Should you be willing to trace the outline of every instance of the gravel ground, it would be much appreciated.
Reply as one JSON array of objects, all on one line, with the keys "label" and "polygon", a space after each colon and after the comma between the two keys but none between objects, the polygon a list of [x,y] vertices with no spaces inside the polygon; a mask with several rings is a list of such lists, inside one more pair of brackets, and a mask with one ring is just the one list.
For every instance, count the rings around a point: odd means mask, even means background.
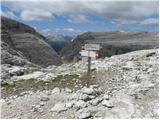
[{"label": "gravel ground", "polygon": [[[93,69],[90,80],[89,87],[82,83],[77,81],[82,81],[81,77],[83,77],[86,71],[86,63],[79,62],[72,64],[65,64],[59,67],[51,66],[47,68],[40,68],[35,71],[39,73],[32,72],[24,75],[13,75],[12,79],[8,79],[10,84],[2,85],[2,94],[1,104],[2,108],[1,114],[1,118],[158,118],[159,99],[158,92],[159,88],[158,71],[158,50],[144,50],[140,51],[137,51],[121,55],[117,55],[110,58],[100,59],[92,62],[92,69]],[[11,94],[9,91],[7,96],[7,90],[21,89],[17,87],[18,82],[12,82],[22,80],[22,84],[24,80],[26,84],[31,78],[33,81],[40,80],[45,81],[46,75],[50,76],[46,81],[62,81],[57,83],[54,87],[50,87],[47,89],[40,89],[45,83],[39,84],[35,82],[35,86],[39,85],[41,87],[32,88],[24,89],[26,85],[22,85],[24,90],[17,94],[16,91]],[[59,75],[66,75],[68,76],[62,77],[56,77]],[[10,71],[16,71],[12,70],[10,66]],[[9,67],[5,67],[6,70]],[[27,74],[30,77],[26,77]],[[67,75],[73,75],[72,77]],[[16,66],[15,68],[18,70]]]}]

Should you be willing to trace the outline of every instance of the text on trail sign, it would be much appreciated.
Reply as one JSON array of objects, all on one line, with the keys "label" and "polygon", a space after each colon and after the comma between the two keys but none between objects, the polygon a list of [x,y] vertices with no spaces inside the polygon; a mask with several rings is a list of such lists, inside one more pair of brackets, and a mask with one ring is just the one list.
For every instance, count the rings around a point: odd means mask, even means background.
[{"label": "text on trail sign", "polygon": [[100,45],[98,44],[85,44],[84,49],[90,51],[100,50]]}]

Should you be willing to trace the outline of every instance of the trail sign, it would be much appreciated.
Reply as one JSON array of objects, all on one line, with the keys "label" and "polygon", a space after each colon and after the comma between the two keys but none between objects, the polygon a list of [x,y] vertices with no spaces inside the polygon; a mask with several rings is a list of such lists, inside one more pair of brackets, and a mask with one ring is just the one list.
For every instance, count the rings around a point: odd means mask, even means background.
[{"label": "trail sign", "polygon": [[88,57],[88,69],[87,73],[88,79],[87,86],[89,86],[89,82],[91,69],[91,58],[93,58],[98,59],[99,57],[99,51],[101,47],[100,48],[100,44],[85,44],[85,45],[81,47],[81,49],[80,53],[82,57]]},{"label": "trail sign", "polygon": [[81,50],[80,55],[81,53],[81,56],[89,57],[96,58],[98,56],[98,52],[97,51],[93,51]]},{"label": "trail sign", "polygon": [[100,50],[100,45],[98,44],[85,44],[84,49],[90,51]]}]

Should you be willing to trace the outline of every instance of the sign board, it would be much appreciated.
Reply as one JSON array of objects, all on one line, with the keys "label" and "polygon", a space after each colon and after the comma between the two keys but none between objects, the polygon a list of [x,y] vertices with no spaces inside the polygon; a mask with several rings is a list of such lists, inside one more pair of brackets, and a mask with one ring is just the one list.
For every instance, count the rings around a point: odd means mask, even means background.
[{"label": "sign board", "polygon": [[89,51],[96,50],[100,50],[100,45],[98,44],[85,44],[84,49]]},{"label": "sign board", "polygon": [[81,56],[91,57],[95,58],[96,56],[96,51],[91,51],[83,50],[80,52]]}]

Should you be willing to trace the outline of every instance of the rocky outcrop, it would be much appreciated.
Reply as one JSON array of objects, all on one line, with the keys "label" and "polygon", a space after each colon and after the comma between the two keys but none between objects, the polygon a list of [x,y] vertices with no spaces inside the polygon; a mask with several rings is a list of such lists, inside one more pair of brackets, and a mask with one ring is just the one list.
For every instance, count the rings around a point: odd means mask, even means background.
[{"label": "rocky outcrop", "polygon": [[44,37],[38,33],[32,28],[24,24],[10,19],[2,16],[1,23],[2,27],[1,33],[2,39],[2,52],[1,57],[2,55],[2,59],[1,63],[4,64],[18,65],[21,66],[30,64],[31,65],[36,64],[42,66],[56,65],[60,65],[61,63],[61,61],[56,52],[52,48],[46,41],[45,37]]},{"label": "rocky outcrop", "polygon": [[78,35],[72,42],[62,49],[61,54],[62,59],[67,62],[71,62],[71,61],[80,59],[80,55],[79,53],[81,46],[82,46],[87,43],[94,43],[99,44],[103,47],[102,48],[100,51],[100,57],[103,58],[107,56],[108,57],[113,56],[111,55],[121,54],[137,50],[150,49],[154,48],[158,48],[158,33],[140,32],[132,32],[120,31],[116,31],[114,32],[88,32],[81,35]]}]

